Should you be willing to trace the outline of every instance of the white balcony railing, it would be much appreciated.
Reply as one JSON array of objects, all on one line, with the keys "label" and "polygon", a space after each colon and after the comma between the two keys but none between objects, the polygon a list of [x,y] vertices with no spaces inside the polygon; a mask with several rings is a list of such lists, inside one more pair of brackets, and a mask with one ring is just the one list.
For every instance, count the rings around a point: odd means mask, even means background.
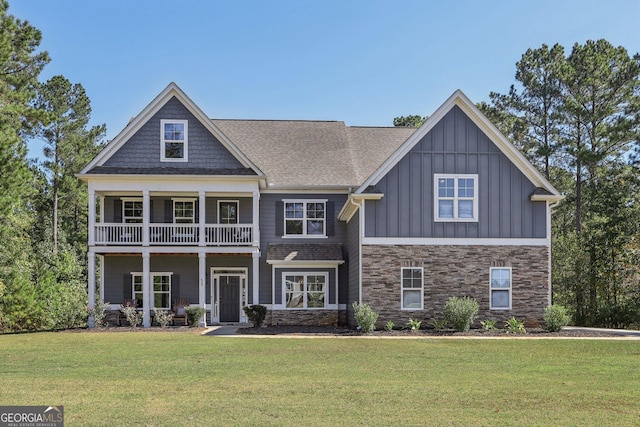
[{"label": "white balcony railing", "polygon": [[[194,246],[200,243],[199,224],[149,224],[149,245],[190,245]],[[95,227],[95,245],[143,245],[143,224],[135,223],[97,223]],[[253,224],[206,224],[204,244],[210,246],[249,246],[253,244]]]},{"label": "white balcony railing", "polygon": [[199,242],[199,226],[192,224],[151,224],[149,238],[151,245],[161,245],[165,244],[180,245],[197,245]]},{"label": "white balcony railing", "polygon": [[142,224],[136,223],[109,224],[104,223],[96,224],[95,231],[95,242],[99,245],[111,244],[136,245],[142,244]]}]

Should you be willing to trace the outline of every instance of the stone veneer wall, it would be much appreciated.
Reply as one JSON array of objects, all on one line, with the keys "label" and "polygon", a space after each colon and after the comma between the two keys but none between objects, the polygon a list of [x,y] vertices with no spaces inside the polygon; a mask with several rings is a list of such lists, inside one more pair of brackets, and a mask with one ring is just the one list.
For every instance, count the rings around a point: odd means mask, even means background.
[{"label": "stone veneer wall", "polygon": [[268,310],[267,315],[265,320],[265,324],[270,325],[288,325],[321,326],[337,326],[339,323],[340,314],[338,310]]},{"label": "stone veneer wall", "polygon": [[[433,246],[401,245],[364,245],[362,249],[362,302],[370,305],[379,315],[377,328],[381,328],[389,319],[399,326],[405,325],[409,318],[423,320],[426,325],[443,318],[443,309],[446,302],[452,296],[462,297],[468,296],[476,299],[481,306],[474,326],[479,326],[479,320],[495,319],[501,327],[504,320],[515,317],[530,327],[541,325],[544,308],[549,304],[549,248],[545,246],[455,246],[451,245]],[[401,309],[401,270],[403,266],[422,266],[424,273],[424,310],[410,311]],[[489,279],[490,267],[512,267],[512,310],[489,310],[490,304]]]}]

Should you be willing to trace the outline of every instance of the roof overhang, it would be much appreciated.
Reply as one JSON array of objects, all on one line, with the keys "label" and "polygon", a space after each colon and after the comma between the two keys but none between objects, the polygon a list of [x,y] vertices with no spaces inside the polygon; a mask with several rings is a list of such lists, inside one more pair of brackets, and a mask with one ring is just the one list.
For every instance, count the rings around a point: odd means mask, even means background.
[{"label": "roof overhang", "polygon": [[379,200],[383,198],[385,194],[379,193],[351,193],[342,208],[338,215],[338,219],[342,221],[348,222],[352,217],[358,210],[364,200]]}]

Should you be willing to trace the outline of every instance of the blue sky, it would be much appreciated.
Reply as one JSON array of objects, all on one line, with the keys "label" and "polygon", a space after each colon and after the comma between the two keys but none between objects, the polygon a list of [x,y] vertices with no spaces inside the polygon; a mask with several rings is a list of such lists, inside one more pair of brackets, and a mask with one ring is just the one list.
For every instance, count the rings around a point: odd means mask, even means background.
[{"label": "blue sky", "polygon": [[[40,77],[43,81],[58,74],[84,86],[92,103],[92,124],[106,123],[110,140],[169,83],[174,81],[212,118],[341,120],[352,126],[391,126],[394,116],[413,114],[429,115],[457,89],[461,89],[475,102],[488,100],[489,91],[506,92],[514,80],[515,64],[527,49],[559,43],[569,50],[574,43],[603,37],[616,46],[623,45],[632,55],[640,50],[640,2],[633,0],[450,1],[306,0],[288,1],[138,0],[10,0],[9,13],[36,26],[43,34],[42,48],[53,58]],[[32,143],[30,157],[38,156],[42,146]]]}]

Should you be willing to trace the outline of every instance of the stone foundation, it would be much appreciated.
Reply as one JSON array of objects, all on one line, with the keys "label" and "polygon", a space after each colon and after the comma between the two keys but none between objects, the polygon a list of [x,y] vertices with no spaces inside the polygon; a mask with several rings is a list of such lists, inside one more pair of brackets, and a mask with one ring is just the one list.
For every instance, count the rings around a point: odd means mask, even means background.
[{"label": "stone foundation", "polygon": [[[497,320],[499,327],[512,316],[531,327],[541,325],[544,309],[549,303],[549,248],[545,246],[444,246],[386,245],[364,245],[362,252],[362,302],[370,305],[379,315],[377,327],[381,328],[390,320],[398,326],[405,325],[410,318],[422,320],[424,325],[443,319],[443,309],[446,302],[452,296],[473,298],[478,301],[480,308],[474,327],[479,325],[480,320],[491,319]],[[409,264],[424,267],[424,310],[401,310],[401,266]],[[512,310],[489,310],[490,305],[489,276],[491,267],[512,267]]]},{"label": "stone foundation", "polygon": [[268,310],[265,322],[266,325],[277,326],[275,325],[298,326],[338,326],[340,317],[338,310]]}]

